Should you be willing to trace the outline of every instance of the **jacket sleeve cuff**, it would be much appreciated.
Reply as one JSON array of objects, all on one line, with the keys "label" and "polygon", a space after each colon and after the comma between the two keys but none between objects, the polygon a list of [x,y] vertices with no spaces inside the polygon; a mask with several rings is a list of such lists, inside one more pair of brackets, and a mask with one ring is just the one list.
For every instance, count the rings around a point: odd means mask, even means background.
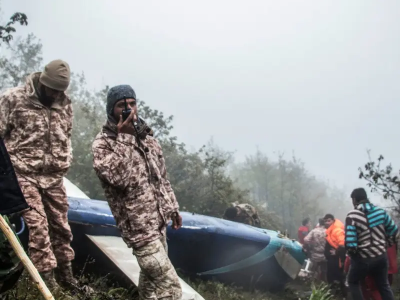
[{"label": "jacket sleeve cuff", "polygon": [[176,205],[175,203],[171,210],[171,215],[174,213],[180,214],[179,207],[179,206],[176,202]]}]

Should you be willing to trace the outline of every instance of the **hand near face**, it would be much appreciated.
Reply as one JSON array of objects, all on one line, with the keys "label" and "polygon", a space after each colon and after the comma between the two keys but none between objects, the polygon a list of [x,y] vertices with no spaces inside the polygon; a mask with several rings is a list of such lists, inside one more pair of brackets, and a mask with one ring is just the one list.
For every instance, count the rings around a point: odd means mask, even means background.
[{"label": "hand near face", "polygon": [[121,114],[117,125],[118,131],[118,133],[124,133],[133,135],[135,134],[135,130],[133,126],[133,121],[136,121],[137,119],[136,115],[134,110],[132,110],[130,114],[126,120],[124,122]]}]

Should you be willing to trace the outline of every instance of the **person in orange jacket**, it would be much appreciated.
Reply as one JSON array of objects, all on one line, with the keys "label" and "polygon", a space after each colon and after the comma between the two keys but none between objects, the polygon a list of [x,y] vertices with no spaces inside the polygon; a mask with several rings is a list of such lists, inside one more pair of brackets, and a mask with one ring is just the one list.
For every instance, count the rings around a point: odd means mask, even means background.
[{"label": "person in orange jacket", "polygon": [[326,237],[325,256],[327,260],[327,281],[329,285],[338,284],[344,297],[346,292],[344,281],[343,271],[346,254],[345,247],[345,235],[344,224],[340,220],[335,218],[332,214],[328,214],[324,217],[324,221],[326,230]]}]

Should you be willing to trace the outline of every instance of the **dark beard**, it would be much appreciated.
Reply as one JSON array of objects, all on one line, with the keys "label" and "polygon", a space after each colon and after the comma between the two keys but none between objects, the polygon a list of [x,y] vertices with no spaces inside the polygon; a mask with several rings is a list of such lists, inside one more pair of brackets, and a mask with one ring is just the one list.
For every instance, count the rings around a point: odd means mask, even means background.
[{"label": "dark beard", "polygon": [[55,99],[52,97],[47,96],[46,93],[45,86],[43,85],[41,85],[40,88],[39,100],[43,105],[47,107],[51,107]]}]

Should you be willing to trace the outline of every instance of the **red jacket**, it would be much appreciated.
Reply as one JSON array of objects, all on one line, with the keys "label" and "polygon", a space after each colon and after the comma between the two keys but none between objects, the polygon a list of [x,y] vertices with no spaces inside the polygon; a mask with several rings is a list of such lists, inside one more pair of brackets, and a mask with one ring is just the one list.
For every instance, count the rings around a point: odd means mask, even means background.
[{"label": "red jacket", "polygon": [[300,228],[299,226],[298,233],[298,239],[301,244],[304,244],[304,239],[309,232],[309,228],[305,226],[301,226]]},{"label": "red jacket", "polygon": [[397,245],[394,245],[387,249],[387,254],[389,263],[389,267],[388,274],[397,274],[398,270],[397,255]]}]

